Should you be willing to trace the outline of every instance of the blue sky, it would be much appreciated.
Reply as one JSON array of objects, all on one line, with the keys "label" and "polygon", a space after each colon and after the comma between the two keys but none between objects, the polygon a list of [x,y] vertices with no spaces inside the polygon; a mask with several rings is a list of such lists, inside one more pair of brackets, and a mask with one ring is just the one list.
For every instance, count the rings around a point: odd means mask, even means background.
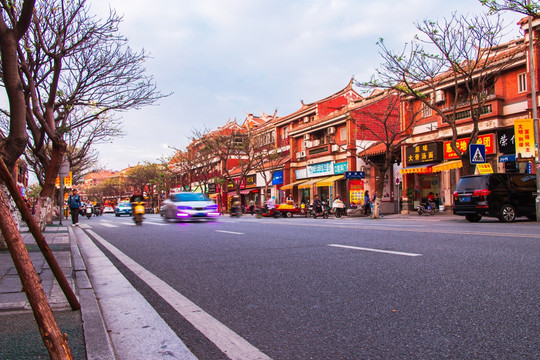
[{"label": "blue sky", "polygon": [[[263,112],[271,114],[277,109],[278,116],[284,116],[299,109],[301,99],[308,103],[325,97],[345,87],[352,76],[361,81],[367,81],[381,61],[376,43],[379,38],[383,37],[389,48],[398,50],[417,33],[414,23],[427,19],[436,20],[451,16],[452,12],[474,15],[486,11],[476,0],[203,0],[161,0],[153,2],[138,0],[89,0],[91,12],[105,16],[109,5],[125,18],[119,30],[129,39],[130,46],[137,50],[144,49],[152,55],[145,66],[163,93],[174,93],[154,106],[118,114],[123,120],[126,136],[98,146],[102,166],[108,169],[116,170],[174,154],[170,147],[185,148],[193,129],[214,129],[232,119],[243,121],[247,113],[259,115]],[[507,13],[504,17],[513,38],[519,35],[516,23],[521,16]]]}]

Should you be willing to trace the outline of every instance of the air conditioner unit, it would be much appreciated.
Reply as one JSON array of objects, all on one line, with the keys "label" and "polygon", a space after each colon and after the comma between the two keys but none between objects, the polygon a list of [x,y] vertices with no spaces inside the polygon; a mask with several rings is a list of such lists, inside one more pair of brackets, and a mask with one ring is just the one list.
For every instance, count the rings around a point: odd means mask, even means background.
[{"label": "air conditioner unit", "polygon": [[437,90],[435,93],[435,103],[438,103],[445,102],[445,94],[443,90]]},{"label": "air conditioner unit", "polygon": [[309,121],[309,117],[307,116],[305,116],[303,120],[305,122],[303,123],[308,123]]},{"label": "air conditioner unit", "polygon": [[319,146],[320,144],[320,140],[315,140],[312,142],[313,146]]},{"label": "air conditioner unit", "polygon": [[335,127],[330,127],[327,129],[327,133],[330,134],[334,134],[336,130]]},{"label": "air conditioner unit", "polygon": [[301,154],[302,159],[304,157],[306,157],[306,151],[302,151],[300,152]]},{"label": "air conditioner unit", "polygon": [[314,147],[313,146],[313,142],[309,141],[305,141],[305,146],[303,147],[308,148]]},{"label": "air conditioner unit", "polygon": [[310,140],[310,134],[304,134],[304,140]]},{"label": "air conditioner unit", "polygon": [[340,146],[336,144],[333,144],[331,147],[331,151],[334,152],[338,152],[340,148]]}]

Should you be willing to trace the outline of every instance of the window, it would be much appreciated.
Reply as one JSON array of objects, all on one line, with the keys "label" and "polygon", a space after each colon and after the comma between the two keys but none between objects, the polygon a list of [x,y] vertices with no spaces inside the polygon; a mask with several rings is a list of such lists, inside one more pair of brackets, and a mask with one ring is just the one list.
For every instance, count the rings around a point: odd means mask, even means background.
[{"label": "window", "polygon": [[347,140],[347,129],[345,128],[341,128],[340,131],[340,140],[343,141]]},{"label": "window", "polygon": [[527,91],[527,78],[526,73],[520,73],[522,74],[518,74],[518,93],[522,93]]},{"label": "window", "polygon": [[429,105],[423,103],[422,106],[422,117],[424,118],[431,117],[432,115],[432,108],[428,106]]}]

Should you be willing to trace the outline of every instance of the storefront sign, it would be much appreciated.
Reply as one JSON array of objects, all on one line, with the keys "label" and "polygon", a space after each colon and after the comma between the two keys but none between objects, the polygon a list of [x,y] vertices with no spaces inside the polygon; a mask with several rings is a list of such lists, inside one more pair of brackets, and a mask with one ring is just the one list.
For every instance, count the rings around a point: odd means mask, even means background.
[{"label": "storefront sign", "polygon": [[353,204],[359,204],[363,203],[363,199],[364,181],[360,180],[351,180],[349,183],[349,195],[350,203]]},{"label": "storefront sign", "polygon": [[307,169],[305,168],[303,169],[295,170],[295,176],[297,180],[303,179],[307,178]]},{"label": "storefront sign", "polygon": [[245,178],[245,186],[246,188],[255,187],[256,185],[256,175],[250,175],[246,177]]},{"label": "storefront sign", "polygon": [[422,164],[426,163],[441,162],[442,160],[442,143],[429,143],[427,144],[420,144],[415,146],[407,147],[406,150],[407,166]]},{"label": "storefront sign", "polygon": [[335,163],[334,166],[334,174],[341,174],[347,171],[348,165],[347,167],[347,162],[342,162],[340,163]]},{"label": "storefront sign", "polygon": [[[485,145],[486,149],[486,154],[495,154],[495,134],[491,134],[479,135],[476,143]],[[453,150],[451,146],[451,141],[444,141],[444,159],[448,160],[451,159],[459,159],[459,157]],[[467,151],[468,141],[469,143],[469,138],[456,139],[456,145],[459,150],[464,153]]]},{"label": "storefront sign", "polygon": [[307,166],[307,171],[308,177],[313,177],[329,175],[333,175],[334,171],[333,162],[329,161],[330,162],[326,162]]},{"label": "storefront sign", "polygon": [[515,141],[514,128],[509,128],[507,129],[502,129],[497,131],[498,141],[498,145],[499,153],[504,154],[515,154]]},{"label": "storefront sign", "polygon": [[273,185],[279,185],[283,184],[283,170],[278,170],[280,171],[276,171],[273,173],[272,184]]},{"label": "storefront sign", "polygon": [[217,192],[216,188],[216,184],[215,183],[212,183],[208,184],[208,193],[215,193]]},{"label": "storefront sign", "polygon": [[514,122],[514,127],[516,144],[516,155],[520,158],[531,158],[535,156],[535,147],[534,128],[533,119],[515,119]]},{"label": "storefront sign", "polygon": [[484,163],[482,164],[477,164],[477,168],[479,173],[482,174],[492,174],[493,172],[493,170],[490,163]]}]

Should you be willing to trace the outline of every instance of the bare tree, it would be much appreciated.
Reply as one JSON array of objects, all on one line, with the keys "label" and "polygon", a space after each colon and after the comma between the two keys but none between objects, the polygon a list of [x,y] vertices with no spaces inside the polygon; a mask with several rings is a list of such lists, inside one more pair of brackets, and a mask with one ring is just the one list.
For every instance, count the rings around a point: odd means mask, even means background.
[{"label": "bare tree", "polygon": [[[485,15],[469,18],[455,14],[451,18],[438,22],[426,20],[416,25],[423,37],[418,36],[398,54],[388,49],[382,39],[378,42],[383,62],[370,84],[375,87],[393,89],[408,97],[410,101],[421,102],[424,107],[431,108],[452,130],[451,147],[461,159],[463,163],[463,174],[471,173],[468,150],[463,152],[456,144],[458,135],[458,123],[464,117],[471,117],[472,130],[469,136],[469,143],[476,143],[479,131],[479,122],[486,109],[486,102],[494,97],[495,83],[502,73],[513,64],[517,56],[523,56],[523,43],[517,41],[508,46],[501,45],[504,36],[502,22],[498,16],[494,22]],[[450,106],[434,101],[435,92],[443,88],[450,92],[455,100]],[[467,105],[465,109],[459,106]]]},{"label": "bare tree", "polygon": [[[24,76],[24,85],[28,110],[26,119],[30,135],[29,148],[45,170],[43,188],[38,206],[42,216],[51,206],[55,179],[68,145],[64,134],[72,134],[72,139],[78,137],[76,132],[92,124],[110,121],[114,113],[152,104],[164,96],[157,91],[152,78],[146,75],[143,64],[147,57],[145,52],[135,53],[127,45],[127,40],[118,33],[118,25],[121,20],[112,10],[107,19],[101,20],[89,14],[85,0],[70,1],[62,0],[44,0],[35,11],[31,30],[24,40],[24,44],[18,48],[19,64]],[[73,148],[84,149],[83,143]],[[87,135],[83,140],[92,141]]]},{"label": "bare tree", "polygon": [[479,0],[482,5],[487,6],[490,10],[490,12],[495,13],[501,11],[510,11],[522,14],[528,16],[537,16],[540,11],[540,5],[538,2],[527,0],[504,0],[500,1],[494,0]]},{"label": "bare tree", "polygon": [[351,113],[350,120],[360,129],[365,133],[370,134],[370,138],[376,139],[376,145],[381,144],[383,148],[383,154],[379,156],[375,159],[368,156],[362,156],[363,160],[374,167],[379,175],[376,181],[376,198],[372,215],[373,218],[379,218],[380,206],[383,195],[385,176],[389,170],[393,168],[393,164],[400,160],[400,149],[404,142],[411,137],[412,129],[416,124],[417,115],[413,112],[412,107],[406,107],[403,111],[407,112],[407,117],[410,121],[401,125],[399,120],[400,118],[400,106],[402,103],[402,99],[398,92],[389,89],[389,91],[377,92],[374,95],[363,100],[364,105]]}]

